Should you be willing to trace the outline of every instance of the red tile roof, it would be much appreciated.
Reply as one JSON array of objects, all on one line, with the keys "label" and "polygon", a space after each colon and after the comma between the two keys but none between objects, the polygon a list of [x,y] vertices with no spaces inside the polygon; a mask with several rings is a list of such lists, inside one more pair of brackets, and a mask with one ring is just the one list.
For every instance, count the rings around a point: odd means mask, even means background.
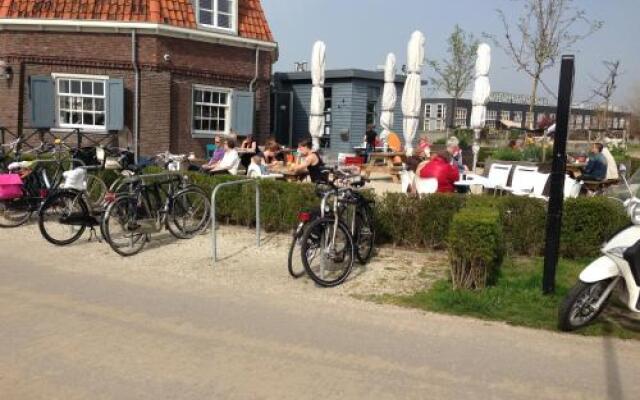
[{"label": "red tile roof", "polygon": [[[165,24],[190,29],[197,29],[196,19],[193,2],[198,0],[0,0],[0,18],[60,19],[75,20],[96,20],[126,22],[144,22]],[[259,0],[238,0],[238,32],[241,37],[273,42],[274,38],[270,30],[266,17]]]}]

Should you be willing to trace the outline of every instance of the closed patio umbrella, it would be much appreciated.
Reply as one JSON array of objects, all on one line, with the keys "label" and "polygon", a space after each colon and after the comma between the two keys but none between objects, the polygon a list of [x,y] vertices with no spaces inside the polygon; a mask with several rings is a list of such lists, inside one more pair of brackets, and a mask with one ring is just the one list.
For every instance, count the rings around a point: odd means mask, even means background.
[{"label": "closed patio umbrella", "polygon": [[485,43],[483,43],[478,46],[476,65],[475,78],[472,101],[471,127],[474,131],[474,140],[473,151],[474,155],[473,162],[473,169],[475,173],[478,159],[480,135],[481,130],[485,127],[486,117],[486,105],[489,99],[490,93],[490,84],[488,76],[491,62],[491,47]]},{"label": "closed patio umbrella", "polygon": [[421,74],[424,63],[425,55],[425,36],[419,31],[415,31],[412,35],[408,45],[407,70],[407,78],[405,82],[402,99],[403,123],[403,132],[405,143],[405,148],[407,156],[413,156],[413,141],[418,128],[421,105]]},{"label": "closed patio umbrella", "polygon": [[394,117],[394,111],[397,100],[397,93],[395,84],[396,68],[396,58],[393,53],[389,53],[386,60],[384,74],[384,81],[385,81],[382,98],[382,112],[380,120],[380,124],[382,128],[381,138],[386,145],[388,145],[387,138],[392,129]]},{"label": "closed patio umbrella", "polygon": [[320,139],[324,133],[325,125],[325,117],[324,112],[325,104],[324,93],[325,71],[325,57],[326,45],[321,41],[317,41],[313,47],[311,64],[312,89],[310,107],[309,132],[312,138],[314,151],[320,149]]}]

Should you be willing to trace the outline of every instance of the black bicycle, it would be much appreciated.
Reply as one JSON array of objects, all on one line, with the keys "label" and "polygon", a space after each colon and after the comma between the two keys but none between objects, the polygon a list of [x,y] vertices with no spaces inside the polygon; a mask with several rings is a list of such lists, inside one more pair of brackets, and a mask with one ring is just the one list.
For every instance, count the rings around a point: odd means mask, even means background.
[{"label": "black bicycle", "polygon": [[101,223],[102,231],[106,240],[114,251],[122,256],[131,256],[140,252],[149,239],[150,234],[159,232],[166,228],[173,236],[179,239],[190,239],[206,230],[209,221],[210,211],[210,202],[204,191],[197,186],[189,184],[186,177],[178,174],[166,173],[136,176],[125,179],[121,185],[127,188],[127,192],[121,191],[115,201],[108,206]]},{"label": "black bicycle", "polygon": [[[366,264],[372,256],[375,240],[375,229],[371,201],[356,189],[363,187],[367,179],[335,169],[329,171],[329,176],[326,182],[316,185],[316,192],[322,200],[319,210],[299,212],[299,224],[296,230],[289,250],[288,267],[290,275],[297,278],[307,273],[318,285],[329,287],[341,284],[350,274],[355,256],[360,263]],[[296,262],[297,258],[302,262],[302,269]],[[299,258],[297,252],[299,248],[300,253]]]}]

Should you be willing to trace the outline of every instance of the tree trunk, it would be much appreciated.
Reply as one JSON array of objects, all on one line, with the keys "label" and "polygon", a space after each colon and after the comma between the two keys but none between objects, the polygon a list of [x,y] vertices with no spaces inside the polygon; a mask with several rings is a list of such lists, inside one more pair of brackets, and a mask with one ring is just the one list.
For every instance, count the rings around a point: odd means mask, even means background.
[{"label": "tree trunk", "polygon": [[451,123],[450,125],[451,127],[454,131],[455,133],[456,126],[456,117],[458,101],[458,97],[456,95],[453,100],[453,109],[451,113]]},{"label": "tree trunk", "polygon": [[604,121],[604,129],[600,131],[599,136],[599,141],[604,143],[604,139],[609,128],[608,119],[609,103],[610,105],[609,99],[607,99],[605,103],[605,108],[603,117]]},{"label": "tree trunk", "polygon": [[[534,111],[536,103],[537,94],[537,90],[540,78],[540,76],[536,75],[533,80],[532,90],[529,108],[529,112],[531,116],[531,120],[528,127],[532,132],[534,129],[536,120]],[[543,133],[542,148],[542,162],[546,162],[546,133]],[[525,118],[526,121],[526,115]]]}]

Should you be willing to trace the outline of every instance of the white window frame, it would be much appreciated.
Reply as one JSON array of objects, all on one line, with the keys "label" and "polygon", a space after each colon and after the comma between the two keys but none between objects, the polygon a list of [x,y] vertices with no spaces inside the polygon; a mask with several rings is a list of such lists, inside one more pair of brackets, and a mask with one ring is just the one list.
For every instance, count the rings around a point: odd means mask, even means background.
[{"label": "white window frame", "polygon": [[440,131],[445,130],[446,126],[446,122],[447,110],[446,104],[442,103],[436,104],[435,126],[435,131]]},{"label": "white window frame", "polygon": [[[99,75],[72,74],[64,73],[52,73],[51,75],[54,82],[55,94],[55,119],[57,128],[64,129],[80,129],[84,131],[99,132],[107,132],[108,111],[107,102],[107,96],[109,76]],[[104,125],[95,125],[95,116],[97,113],[94,108],[91,112],[94,116],[94,125],[85,124],[63,123],[60,115],[61,111],[60,102],[60,97],[69,97],[99,99],[103,100]],[[93,94],[89,95],[82,94],[60,93],[60,80],[78,80],[82,82],[101,82],[103,85],[103,94],[97,96]],[[82,115],[84,110],[79,111]],[[70,112],[76,110],[69,110]]]},{"label": "white window frame", "polygon": [[511,121],[511,112],[507,110],[501,110],[500,113],[500,120],[503,121]]},{"label": "white window frame", "polygon": [[585,115],[584,118],[584,129],[587,130],[591,129],[591,116],[589,115]]},{"label": "white window frame", "polygon": [[497,127],[498,115],[498,111],[496,110],[487,110],[486,115],[486,119],[485,124],[487,128],[491,128],[495,129]]},{"label": "white window frame", "polygon": [[[197,138],[212,138],[221,135],[229,135],[231,131],[231,127],[233,111],[233,103],[232,98],[234,94],[233,89],[198,84],[192,85],[190,107],[190,125],[192,137]],[[195,105],[194,102],[194,95],[197,90],[224,93],[227,95],[227,100],[225,120],[225,127],[224,131],[213,131],[209,130],[195,129],[194,124],[195,119],[194,110]],[[213,103],[205,103],[210,106],[217,106]]]},{"label": "white window frame", "polygon": [[584,118],[582,114],[578,114],[576,115],[575,124],[575,129],[582,130],[583,128],[583,122]]},{"label": "white window frame", "polygon": [[199,27],[204,29],[218,31],[226,33],[238,33],[238,0],[231,0],[231,13],[230,17],[231,21],[231,27],[222,27],[218,25],[218,12],[219,14],[218,0],[211,0],[213,10],[202,9],[211,12],[212,16],[212,24],[205,24],[200,22],[200,10],[201,12],[200,0],[194,0],[196,16],[196,19]]},{"label": "white window frame", "polygon": [[533,121],[534,121],[534,113],[532,112],[527,111],[525,115],[525,127],[528,129]]},{"label": "white window frame", "polygon": [[626,125],[626,119],[624,118],[620,118],[619,123],[619,128],[621,129],[625,129]]},{"label": "white window frame", "polygon": [[461,128],[467,128],[467,118],[468,112],[467,108],[463,107],[458,107],[456,108],[455,121],[455,126]]},{"label": "white window frame", "polygon": [[423,115],[423,131],[430,131],[430,124],[431,116],[432,104],[427,102],[424,106]]},{"label": "white window frame", "polygon": [[513,122],[519,123],[522,124],[522,121],[523,115],[522,111],[514,111],[513,114]]}]

